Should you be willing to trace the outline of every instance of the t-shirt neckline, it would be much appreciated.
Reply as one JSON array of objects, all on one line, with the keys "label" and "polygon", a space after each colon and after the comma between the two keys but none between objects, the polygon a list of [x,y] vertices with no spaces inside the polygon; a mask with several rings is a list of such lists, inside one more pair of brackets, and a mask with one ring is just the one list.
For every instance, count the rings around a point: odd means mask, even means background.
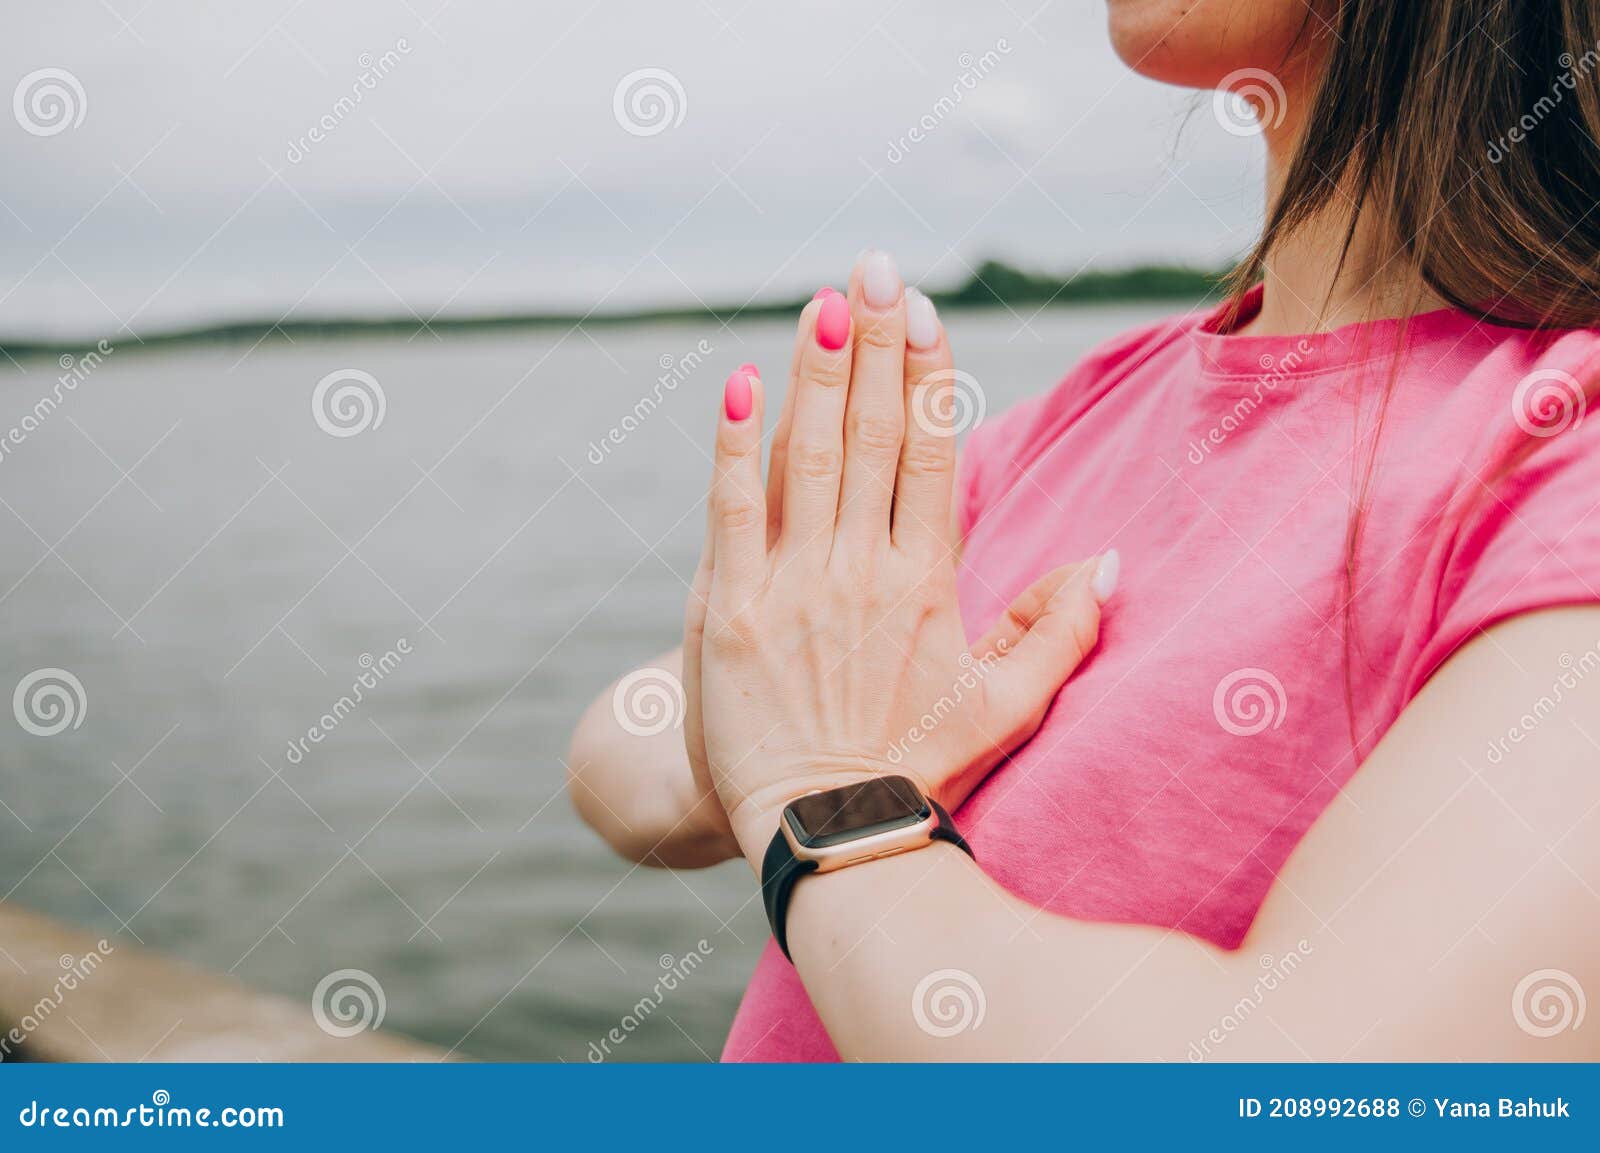
[{"label": "t-shirt neckline", "polygon": [[1187,334],[1199,354],[1203,374],[1219,380],[1302,377],[1354,368],[1373,361],[1390,358],[1401,348],[1402,336],[1407,348],[1415,348],[1420,342],[1453,337],[1459,340],[1482,320],[1459,308],[1444,308],[1408,316],[1353,322],[1324,332],[1281,335],[1238,335],[1236,329],[1259,314],[1264,296],[1264,285],[1258,284],[1247,290],[1232,328],[1224,329],[1231,303],[1225,301],[1204,314]]}]

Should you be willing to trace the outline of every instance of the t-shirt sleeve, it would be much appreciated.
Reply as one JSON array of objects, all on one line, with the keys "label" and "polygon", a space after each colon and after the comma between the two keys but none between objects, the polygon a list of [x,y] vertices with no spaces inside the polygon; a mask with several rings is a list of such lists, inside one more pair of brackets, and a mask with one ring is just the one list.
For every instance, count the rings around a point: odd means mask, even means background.
[{"label": "t-shirt sleeve", "polygon": [[1459,528],[1439,579],[1433,630],[1412,671],[1406,696],[1408,700],[1455,650],[1494,624],[1524,613],[1561,606],[1600,603],[1600,412],[1593,412],[1553,436],[1526,444],[1497,481],[1487,474],[1472,479]]}]

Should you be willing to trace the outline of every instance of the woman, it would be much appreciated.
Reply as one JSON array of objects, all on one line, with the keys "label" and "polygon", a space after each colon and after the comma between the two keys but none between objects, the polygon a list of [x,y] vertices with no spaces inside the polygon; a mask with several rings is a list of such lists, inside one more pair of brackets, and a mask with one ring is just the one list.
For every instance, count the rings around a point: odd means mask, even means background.
[{"label": "woman", "polygon": [[1582,418],[1600,360],[1600,6],[1592,0],[1338,0],[1111,0],[1110,31],[1119,55],[1139,73],[1178,84],[1253,93],[1269,153],[1268,223],[1226,306],[1110,340],[1050,391],[976,430],[957,469],[947,416],[953,354],[933,308],[878,252],[863,256],[844,296],[826,290],[805,309],[764,486],[760,456],[764,389],[752,365],[730,376],[718,422],[705,554],[689,603],[684,650],[657,663],[683,675],[688,749],[622,734],[603,695],[575,734],[573,794],[582,813],[622,853],[676,867],[822,851],[799,810],[811,794],[845,799],[898,774],[950,810],[973,855],[933,833],[912,850],[790,878],[775,923],[793,960],[769,943],[734,1023],[726,1058],[1564,1059],[1600,1056],[1600,1030],[1580,1028],[1586,990],[1600,991],[1600,558],[1600,420]]}]

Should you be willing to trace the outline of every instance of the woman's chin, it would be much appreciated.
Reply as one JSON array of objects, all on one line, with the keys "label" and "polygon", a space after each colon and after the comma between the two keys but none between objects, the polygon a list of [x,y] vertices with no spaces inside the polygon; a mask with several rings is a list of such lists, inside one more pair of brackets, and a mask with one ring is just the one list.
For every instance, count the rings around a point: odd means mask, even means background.
[{"label": "woman's chin", "polygon": [[1238,69],[1254,67],[1277,71],[1305,28],[1305,6],[1298,0],[1286,4],[1285,0],[1107,0],[1108,32],[1115,53],[1131,70],[1147,78],[1182,87],[1211,88]]}]

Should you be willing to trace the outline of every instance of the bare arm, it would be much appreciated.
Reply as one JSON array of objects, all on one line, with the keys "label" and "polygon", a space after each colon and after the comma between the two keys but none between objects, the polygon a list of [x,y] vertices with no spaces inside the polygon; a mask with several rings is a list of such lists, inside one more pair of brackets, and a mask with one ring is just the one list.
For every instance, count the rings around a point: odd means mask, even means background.
[{"label": "bare arm", "polygon": [[[696,784],[686,752],[682,727],[671,724],[654,733],[655,724],[626,729],[618,715],[617,690],[620,680],[607,687],[588,707],[574,731],[567,764],[569,792],[580,815],[620,856],[649,865],[682,868],[708,867],[739,854],[724,812],[714,794],[703,793]],[[681,682],[682,649],[674,649],[649,662],[642,669],[658,669]]]},{"label": "bare arm", "polygon": [[[788,934],[798,970],[830,1035],[845,1059],[1341,1059],[1591,1060],[1600,1055],[1600,1030],[1576,1028],[1583,990],[1600,992],[1600,680],[1583,680],[1496,764],[1484,752],[1563,675],[1562,655],[1590,645],[1600,627],[1600,607],[1543,612],[1507,622],[1466,647],[1433,678],[1294,852],[1240,949],[1225,952],[1173,930],[1074,921],[1036,910],[1004,890],[948,845],[808,879],[796,887]],[[927,979],[945,969],[945,1008],[957,1014],[983,996],[984,1020],[945,1037],[930,1034]]]}]

